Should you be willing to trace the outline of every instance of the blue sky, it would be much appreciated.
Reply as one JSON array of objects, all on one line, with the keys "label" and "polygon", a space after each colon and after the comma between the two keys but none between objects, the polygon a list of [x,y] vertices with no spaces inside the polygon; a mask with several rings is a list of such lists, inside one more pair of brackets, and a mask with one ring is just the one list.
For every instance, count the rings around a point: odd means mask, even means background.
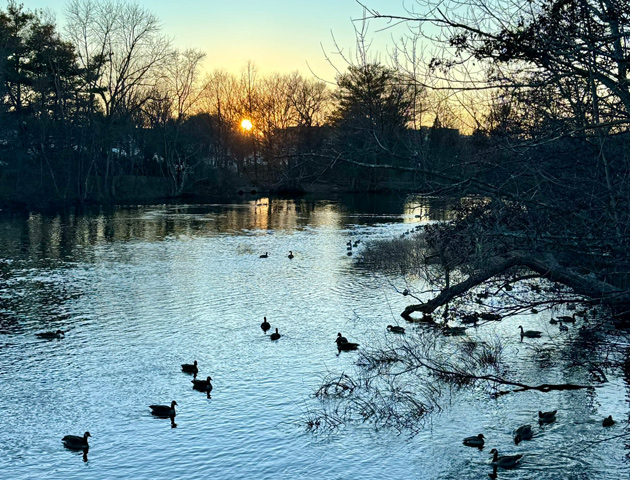
[{"label": "blue sky", "polygon": [[[297,70],[310,76],[309,67],[319,76],[327,80],[334,79],[335,70],[326,62],[322,49],[330,53],[334,48],[331,31],[343,49],[354,48],[354,32],[351,20],[362,17],[362,7],[353,0],[139,0],[139,3],[157,15],[162,21],[165,33],[173,38],[179,48],[195,47],[207,53],[205,65],[207,71],[220,68],[237,74],[249,60],[253,60],[262,73],[276,72],[285,73]],[[66,0],[20,0],[29,9],[49,9],[54,13],[59,23],[63,24],[63,13]],[[370,29],[374,40],[372,51],[385,51],[393,36],[398,39],[402,30],[377,32],[382,25],[373,24]],[[403,0],[365,0],[368,5],[382,12],[403,12]],[[345,68],[344,63],[338,59],[337,64],[340,69]]]}]

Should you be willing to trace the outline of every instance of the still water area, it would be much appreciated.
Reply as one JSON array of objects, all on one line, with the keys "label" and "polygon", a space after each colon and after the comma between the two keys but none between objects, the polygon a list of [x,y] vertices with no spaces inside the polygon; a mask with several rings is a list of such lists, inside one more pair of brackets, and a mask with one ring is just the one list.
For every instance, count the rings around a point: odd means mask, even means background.
[{"label": "still water area", "polygon": [[[338,352],[334,343],[338,331],[365,348],[412,340],[417,325],[408,324],[398,315],[411,301],[399,293],[409,284],[395,273],[376,272],[356,262],[365,244],[376,239],[399,237],[409,229],[449,217],[445,202],[419,197],[367,196],[330,199],[256,199],[234,203],[125,206],[78,214],[0,214],[0,479],[105,479],[164,480],[217,478],[226,479],[480,479],[491,473],[489,449],[497,448],[501,454],[525,453],[521,467],[497,474],[501,479],[628,479],[628,378],[612,375],[597,389],[562,392],[527,392],[491,399],[484,389],[451,392],[441,399],[441,409],[427,416],[417,434],[352,421],[333,432],[309,432],[305,427],[306,414],[319,406],[314,394],[327,374],[356,371],[357,352]],[[557,382],[589,383],[588,372],[553,357],[576,331],[561,336],[550,328],[548,314],[512,318],[470,330],[468,338],[502,337],[511,365],[530,383]],[[213,377],[212,398],[191,388],[191,376],[182,372],[179,364],[199,361],[199,378]],[[81,435],[91,432],[89,456],[63,448],[63,435]],[[150,415],[149,404],[168,404],[178,401],[176,423]],[[535,428],[535,439],[514,446],[513,429],[528,422]],[[517,325],[545,331],[539,342],[520,342]],[[487,442],[483,451],[462,446],[462,438],[483,432]],[[558,410],[557,422],[540,428],[537,423],[537,411]],[[259,328],[264,315],[283,336],[275,343]],[[35,337],[37,331],[66,330],[65,338],[48,340]],[[387,324],[406,326],[405,337],[386,332]],[[605,431],[600,421],[610,414],[619,422]],[[348,257],[347,241],[362,240]],[[548,361],[544,369],[537,349],[544,348]]]}]

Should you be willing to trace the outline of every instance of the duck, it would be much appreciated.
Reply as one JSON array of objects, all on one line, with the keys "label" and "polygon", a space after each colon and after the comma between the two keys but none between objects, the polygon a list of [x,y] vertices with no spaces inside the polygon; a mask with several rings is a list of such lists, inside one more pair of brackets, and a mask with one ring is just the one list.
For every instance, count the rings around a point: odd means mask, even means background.
[{"label": "duck", "polygon": [[517,446],[522,440],[530,440],[533,436],[533,431],[531,425],[524,425],[517,428],[515,432],[514,441]]},{"label": "duck", "polygon": [[290,251],[288,257],[289,259],[293,259],[294,257],[293,253],[291,252],[293,251]]},{"label": "duck", "polygon": [[602,422],[602,426],[604,427],[608,427],[614,425],[615,421],[613,420],[612,415],[607,416]]},{"label": "duck", "polygon": [[270,339],[273,341],[278,340],[280,337],[281,339],[281,334],[279,334],[278,329],[277,327],[275,330],[275,333],[273,333],[270,335]]},{"label": "duck", "polygon": [[352,252],[350,251],[348,251],[347,254],[347,256],[352,256]]},{"label": "duck", "polygon": [[266,333],[271,327],[269,322],[267,320],[265,316],[263,321],[260,326],[262,330]]},{"label": "duck", "polygon": [[558,320],[552,318],[549,322],[550,324],[554,324],[554,325],[559,323]]},{"label": "duck", "polygon": [[55,331],[51,331],[36,333],[35,335],[39,338],[46,339],[50,339],[61,338],[65,336],[65,332],[61,330],[57,330]]},{"label": "duck", "polygon": [[337,344],[339,350],[355,350],[358,348],[359,344],[350,342],[339,332],[335,341]]},{"label": "duck", "polygon": [[523,330],[522,326],[517,327],[521,330],[521,334],[520,332],[521,337],[535,338],[539,338],[542,334],[542,332],[534,330]]},{"label": "duck", "polygon": [[193,389],[200,391],[205,391],[207,394],[208,398],[210,398],[210,394],[213,388],[211,381],[212,379],[209,375],[206,380],[199,380],[195,379],[191,381],[193,384]]},{"label": "duck", "polygon": [[182,364],[181,367],[183,372],[187,373],[191,373],[195,375],[196,376],[198,372],[198,365],[196,360],[191,364]]},{"label": "duck", "polygon": [[463,440],[463,444],[467,446],[480,448],[483,447],[485,442],[483,434],[479,434],[476,436],[467,437]]},{"label": "duck", "polygon": [[564,322],[560,321],[559,322],[559,327],[558,327],[560,331],[568,332],[567,331],[569,330],[567,326],[562,323]]},{"label": "duck", "polygon": [[268,258],[268,252],[264,252],[266,253],[260,255],[259,258]]},{"label": "duck", "polygon": [[388,325],[387,328],[387,330],[393,333],[403,334],[405,333],[405,329],[404,328],[400,326],[396,326]]},{"label": "duck", "polygon": [[357,350],[359,345],[358,343],[348,342],[344,343],[340,343],[337,345],[339,351],[346,351]]},{"label": "duck", "polygon": [[520,461],[523,456],[522,454],[512,455],[498,456],[498,452],[496,449],[492,449],[489,453],[493,455],[492,465],[498,467],[505,469],[510,469],[515,468]]},{"label": "duck", "polygon": [[165,405],[151,405],[148,407],[152,410],[151,413],[152,414],[159,417],[170,417],[172,418],[176,416],[175,406],[178,405],[176,401],[173,400],[170,405],[171,406]]},{"label": "duck", "polygon": [[349,247],[352,247],[352,241],[350,240],[345,244]]},{"label": "duck", "polygon": [[88,437],[91,437],[90,433],[86,431],[83,436],[67,435],[62,438],[62,441],[65,447],[71,449],[75,450],[79,450],[88,449],[89,447],[88,441]]},{"label": "duck", "polygon": [[540,411],[538,412],[539,422],[544,423],[550,423],[555,421],[556,420],[556,416],[557,410],[553,410],[555,411],[544,412]]}]

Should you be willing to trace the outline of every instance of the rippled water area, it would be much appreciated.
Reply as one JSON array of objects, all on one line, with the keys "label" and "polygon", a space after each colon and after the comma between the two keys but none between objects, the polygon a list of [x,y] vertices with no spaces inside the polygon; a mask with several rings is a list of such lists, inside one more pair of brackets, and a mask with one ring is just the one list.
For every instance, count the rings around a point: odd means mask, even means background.
[{"label": "rippled water area", "polygon": [[[307,432],[303,421],[323,377],[355,369],[356,352],[338,352],[334,341],[338,331],[363,346],[397,340],[384,329],[389,323],[404,325],[413,336],[413,328],[398,316],[409,300],[396,291],[405,287],[400,278],[370,271],[355,264],[363,245],[373,239],[395,237],[420,224],[445,219],[443,204],[415,197],[346,197],[334,200],[261,198],[226,204],[128,206],[88,213],[0,215],[0,479],[116,479],[151,480],[202,479],[354,479],[479,479],[492,472],[488,452],[462,446],[461,438],[482,432],[504,453],[527,453],[521,468],[499,473],[499,478],[561,478],[584,479],[628,478],[627,445],[628,394],[627,379],[613,377],[596,391],[527,392],[492,400],[482,391],[455,392],[439,412],[428,417],[418,435],[350,423],[331,433]],[[515,339],[509,350],[515,361],[537,366],[526,343],[516,342],[519,322],[547,329],[549,317],[503,321],[471,335],[500,335]],[[200,378],[213,377],[211,397],[192,389],[192,376],[182,372],[180,364],[198,361]],[[63,435],[81,435],[91,432],[88,455],[63,448]],[[518,447],[512,443],[513,428],[524,423],[536,424],[535,439]],[[169,404],[173,399],[178,403],[174,422],[151,415],[149,404]],[[536,422],[537,411],[558,409],[558,422],[540,430]],[[559,381],[584,380],[568,366],[559,369]],[[36,332],[66,330],[64,338],[40,339]],[[610,414],[620,421],[608,431],[601,428],[601,418]],[[541,343],[555,349],[564,341],[553,332]],[[265,335],[259,326],[266,315],[273,329]],[[348,257],[347,242],[359,239],[361,243]],[[276,326],[283,337],[274,342],[269,339]]]}]

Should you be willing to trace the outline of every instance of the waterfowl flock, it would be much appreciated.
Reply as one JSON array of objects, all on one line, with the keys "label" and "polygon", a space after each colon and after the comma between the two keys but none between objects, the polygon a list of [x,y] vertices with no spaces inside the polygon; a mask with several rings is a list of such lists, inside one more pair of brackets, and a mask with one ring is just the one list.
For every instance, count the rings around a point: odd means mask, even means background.
[{"label": "waterfowl flock", "polygon": [[[507,469],[512,469],[518,467],[525,454],[505,455],[500,456],[497,448],[492,448],[489,453],[493,456],[490,465],[495,469],[490,478],[496,478],[496,468]],[[514,441],[515,445],[519,445],[523,440],[531,440],[535,437],[532,426],[528,424],[518,427],[514,432]],[[474,447],[482,450],[485,445],[485,438],[482,433],[477,435],[464,438],[462,444],[469,447]],[[557,417],[557,410],[545,412],[539,411],[538,418],[540,425],[551,423],[556,421]],[[611,426],[615,423],[611,415],[603,420],[602,424],[604,427]]]},{"label": "waterfowl flock", "polygon": [[[181,370],[194,376],[191,381],[193,390],[205,392],[209,400],[213,389],[212,377],[208,375],[204,381],[196,378],[199,371],[197,359],[191,364],[181,364]],[[517,467],[523,458],[524,454],[508,455],[499,455],[498,449],[494,448],[490,452],[492,459],[490,463],[494,468],[511,469]],[[62,438],[63,445],[67,448],[73,450],[83,450],[85,459],[89,448],[88,439],[91,435],[86,431],[83,436],[67,435]],[[169,405],[149,405],[150,412],[153,416],[161,418],[169,418],[174,425],[177,402],[173,399]],[[531,425],[523,425],[514,430],[514,442],[517,446],[524,440],[528,441],[534,439],[534,433]],[[340,331],[335,340],[339,352],[357,350],[360,344],[349,341]],[[462,317],[461,323],[476,325],[480,318],[484,320],[500,320],[502,316],[494,314],[476,314]],[[462,439],[463,445],[483,449],[487,440],[482,433]],[[562,322],[575,323],[575,317],[581,315],[577,312],[570,316],[559,316],[549,322],[558,325],[561,332],[569,329]],[[557,410],[546,412],[538,411],[538,420],[540,425],[555,422]],[[47,339],[59,339],[65,337],[65,332],[60,330],[35,333],[38,338]],[[461,335],[465,333],[467,327],[450,327],[445,325],[442,330],[445,335]],[[530,338],[541,338],[542,332],[534,330],[525,330],[519,325],[521,340],[525,337]],[[405,328],[395,325],[387,325],[386,330],[391,333],[400,334],[405,334]],[[602,420],[602,427],[609,427],[616,424],[611,415]],[[268,321],[266,316],[260,326],[265,334],[271,329],[271,325]],[[352,255],[352,249],[358,247],[359,239],[353,243],[349,240],[347,244],[348,255]],[[274,331],[270,336],[271,341],[279,340],[282,336],[277,326]],[[433,322],[431,314],[424,314],[422,321]],[[289,251],[288,259],[294,259],[293,251]],[[260,258],[269,258],[269,253],[265,252]],[[409,291],[405,289],[402,295],[410,295]]]}]

